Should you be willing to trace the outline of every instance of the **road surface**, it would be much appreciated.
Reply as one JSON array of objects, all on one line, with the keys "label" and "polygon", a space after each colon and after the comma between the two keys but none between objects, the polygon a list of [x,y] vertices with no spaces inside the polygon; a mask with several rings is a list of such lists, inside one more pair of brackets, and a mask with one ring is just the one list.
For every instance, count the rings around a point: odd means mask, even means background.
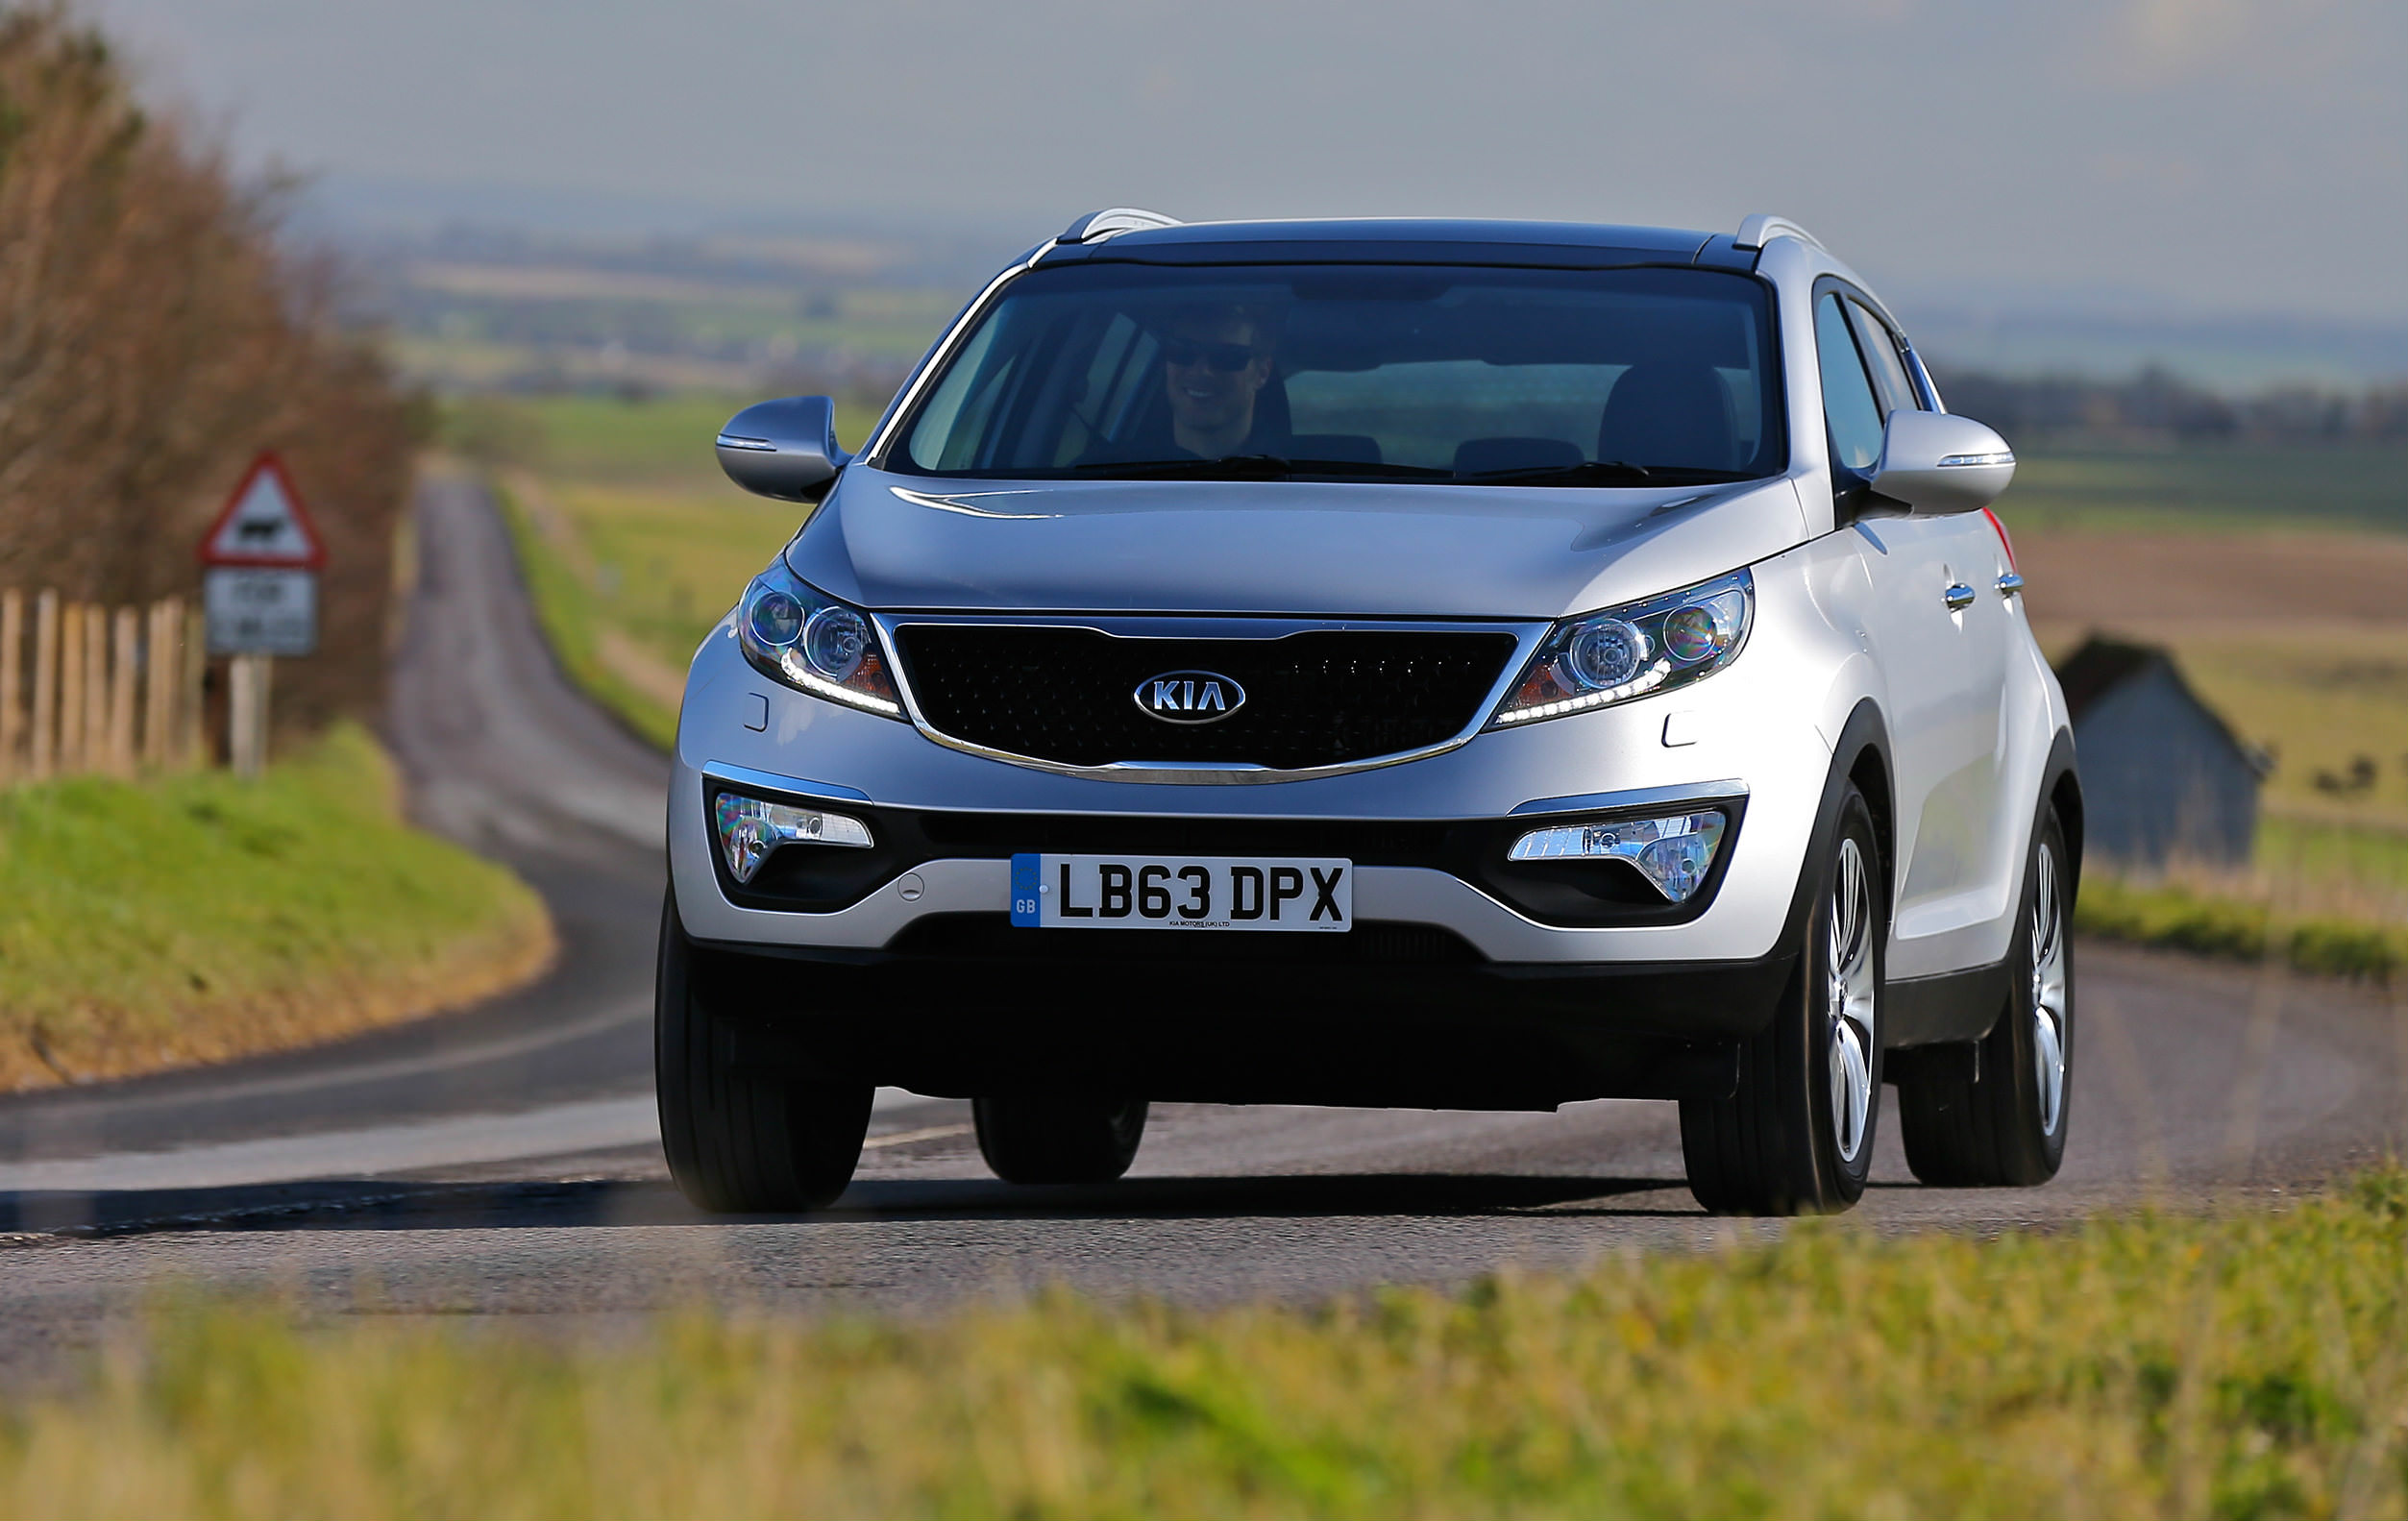
[{"label": "road surface", "polygon": [[[804,1217],[711,1218],[686,1208],[665,1177],[650,1100],[650,974],[660,892],[662,761],[573,694],[544,652],[491,504],[469,480],[434,478],[419,500],[422,576],[398,665],[389,729],[422,822],[518,868],[551,902],[566,947],[558,970],[538,986],[482,1008],[310,1050],[154,1079],[0,1099],[0,1262],[6,1279],[0,1365],[45,1362],[166,1283],[289,1290],[336,1310],[368,1300],[388,1311],[601,1317],[701,1301],[787,1308],[923,1308],[1048,1281],[1205,1303],[1259,1294],[1309,1299],[1385,1280],[1455,1281],[1506,1264],[1568,1263],[1622,1248],[1694,1244],[1780,1227],[1705,1218],[1683,1188],[1676,1116],[1668,1105],[1605,1101],[1543,1115],[1160,1107],[1130,1179],[1103,1189],[1016,1190],[984,1173],[962,1104],[882,1093],[858,1181],[833,1210]],[[2271,972],[2085,944],[2071,1152],[2059,1181],[2037,1190],[1933,1190],[1916,1187],[1885,1124],[1867,1198],[1851,1218],[1880,1229],[2003,1230],[2125,1205],[2298,1190],[2380,1156],[2408,1131],[2408,1001]]]}]

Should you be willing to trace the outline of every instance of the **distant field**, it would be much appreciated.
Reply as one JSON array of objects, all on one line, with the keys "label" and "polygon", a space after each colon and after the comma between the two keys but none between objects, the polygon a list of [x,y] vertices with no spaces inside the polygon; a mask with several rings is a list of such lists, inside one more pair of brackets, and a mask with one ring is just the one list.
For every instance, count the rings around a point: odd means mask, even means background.
[{"label": "distant field", "polygon": [[2408,536],[2254,527],[2224,532],[2040,530],[2026,527],[2016,539],[2030,617],[2048,653],[2058,659],[2093,630],[2169,648],[2191,685],[2245,740],[2266,747],[2277,761],[2266,794],[2271,807],[2296,814],[2408,829]]},{"label": "distant field", "polygon": [[2045,446],[2021,449],[2016,483],[1999,508],[2012,527],[2071,528],[2229,529],[2304,525],[2408,534],[2408,444],[2337,442],[2314,445],[2199,444],[2176,449],[2053,451]]},{"label": "distant field", "polygon": [[548,375],[579,381],[635,380],[651,387],[747,385],[782,365],[804,364],[820,371],[860,365],[890,373],[923,352],[967,294],[955,288],[834,287],[813,281],[736,281],[569,266],[479,265],[434,262],[413,266],[405,280],[411,295],[394,348],[406,373],[449,387]]}]

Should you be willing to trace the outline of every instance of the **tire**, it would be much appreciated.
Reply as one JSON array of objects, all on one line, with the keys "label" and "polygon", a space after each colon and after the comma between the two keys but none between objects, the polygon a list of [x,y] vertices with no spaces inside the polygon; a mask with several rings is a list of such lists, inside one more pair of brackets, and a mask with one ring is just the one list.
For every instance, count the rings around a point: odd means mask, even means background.
[{"label": "tire", "polygon": [[1726,1098],[1682,1101],[1681,1124],[1689,1186],[1700,1204],[1714,1213],[1777,1215],[1845,1211],[1860,1197],[1868,1174],[1880,1096],[1880,1018],[1887,933],[1887,882],[1869,807],[1852,785],[1841,796],[1817,870],[1797,968],[1770,1024],[1741,1047],[1737,1088]]},{"label": "tire", "polygon": [[2011,999],[1979,1044],[1975,1080],[1902,1083],[1899,1093],[1902,1136],[1910,1168],[1921,1183],[1937,1187],[2034,1186],[2052,1178],[2063,1162],[2076,1036],[2074,953],[2069,931],[2075,882],[2061,826],[2052,805],[2041,812],[2027,867],[2019,926],[2010,954]]},{"label": "tire", "polygon": [[1142,1140],[1149,1108],[1146,1100],[1088,1096],[1056,1092],[1020,1093],[974,1099],[973,1115],[979,1149],[991,1169],[1005,1182],[1024,1185],[1106,1183],[1121,1177],[1132,1164]]},{"label": "tire", "polygon": [[870,1116],[874,1086],[865,1082],[814,1082],[781,1071],[765,1073],[735,1067],[720,1013],[745,1010],[753,986],[740,958],[697,949],[682,931],[673,895],[665,905],[656,975],[655,1076],[661,1133],[671,1171],[681,1193],[698,1208],[716,1213],[792,1213],[824,1206],[844,1191],[857,1165]]}]

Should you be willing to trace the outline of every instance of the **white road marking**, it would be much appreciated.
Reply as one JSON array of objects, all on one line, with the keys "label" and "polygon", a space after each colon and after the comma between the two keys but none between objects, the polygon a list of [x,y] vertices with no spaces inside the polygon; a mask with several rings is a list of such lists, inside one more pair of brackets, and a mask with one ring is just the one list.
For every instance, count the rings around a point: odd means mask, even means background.
[{"label": "white road marking", "polygon": [[[460,1116],[432,1120],[214,1144],[164,1151],[133,1152],[0,1164],[0,1193],[82,1193],[221,1188],[365,1176],[592,1151],[658,1142],[655,1099],[649,1094],[560,1104],[520,1113]],[[880,1089],[872,1113],[888,1113],[935,1102],[897,1089]],[[907,1139],[928,1139],[927,1135],[906,1132]]]}]

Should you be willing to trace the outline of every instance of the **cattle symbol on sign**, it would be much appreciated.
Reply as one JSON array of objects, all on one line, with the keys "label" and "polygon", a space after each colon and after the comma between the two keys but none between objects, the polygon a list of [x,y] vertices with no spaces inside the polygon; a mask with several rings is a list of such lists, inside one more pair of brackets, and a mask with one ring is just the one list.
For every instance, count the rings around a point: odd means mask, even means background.
[{"label": "cattle symbol on sign", "polygon": [[326,558],[321,541],[298,492],[279,459],[271,453],[256,459],[204,539],[200,555],[205,566],[238,566],[320,569]]},{"label": "cattle symbol on sign", "polygon": [[316,573],[325,561],[324,547],[297,490],[275,454],[262,454],[253,463],[202,541],[199,554],[205,567],[204,593],[208,649],[212,654],[302,656],[315,651],[317,628]]}]

